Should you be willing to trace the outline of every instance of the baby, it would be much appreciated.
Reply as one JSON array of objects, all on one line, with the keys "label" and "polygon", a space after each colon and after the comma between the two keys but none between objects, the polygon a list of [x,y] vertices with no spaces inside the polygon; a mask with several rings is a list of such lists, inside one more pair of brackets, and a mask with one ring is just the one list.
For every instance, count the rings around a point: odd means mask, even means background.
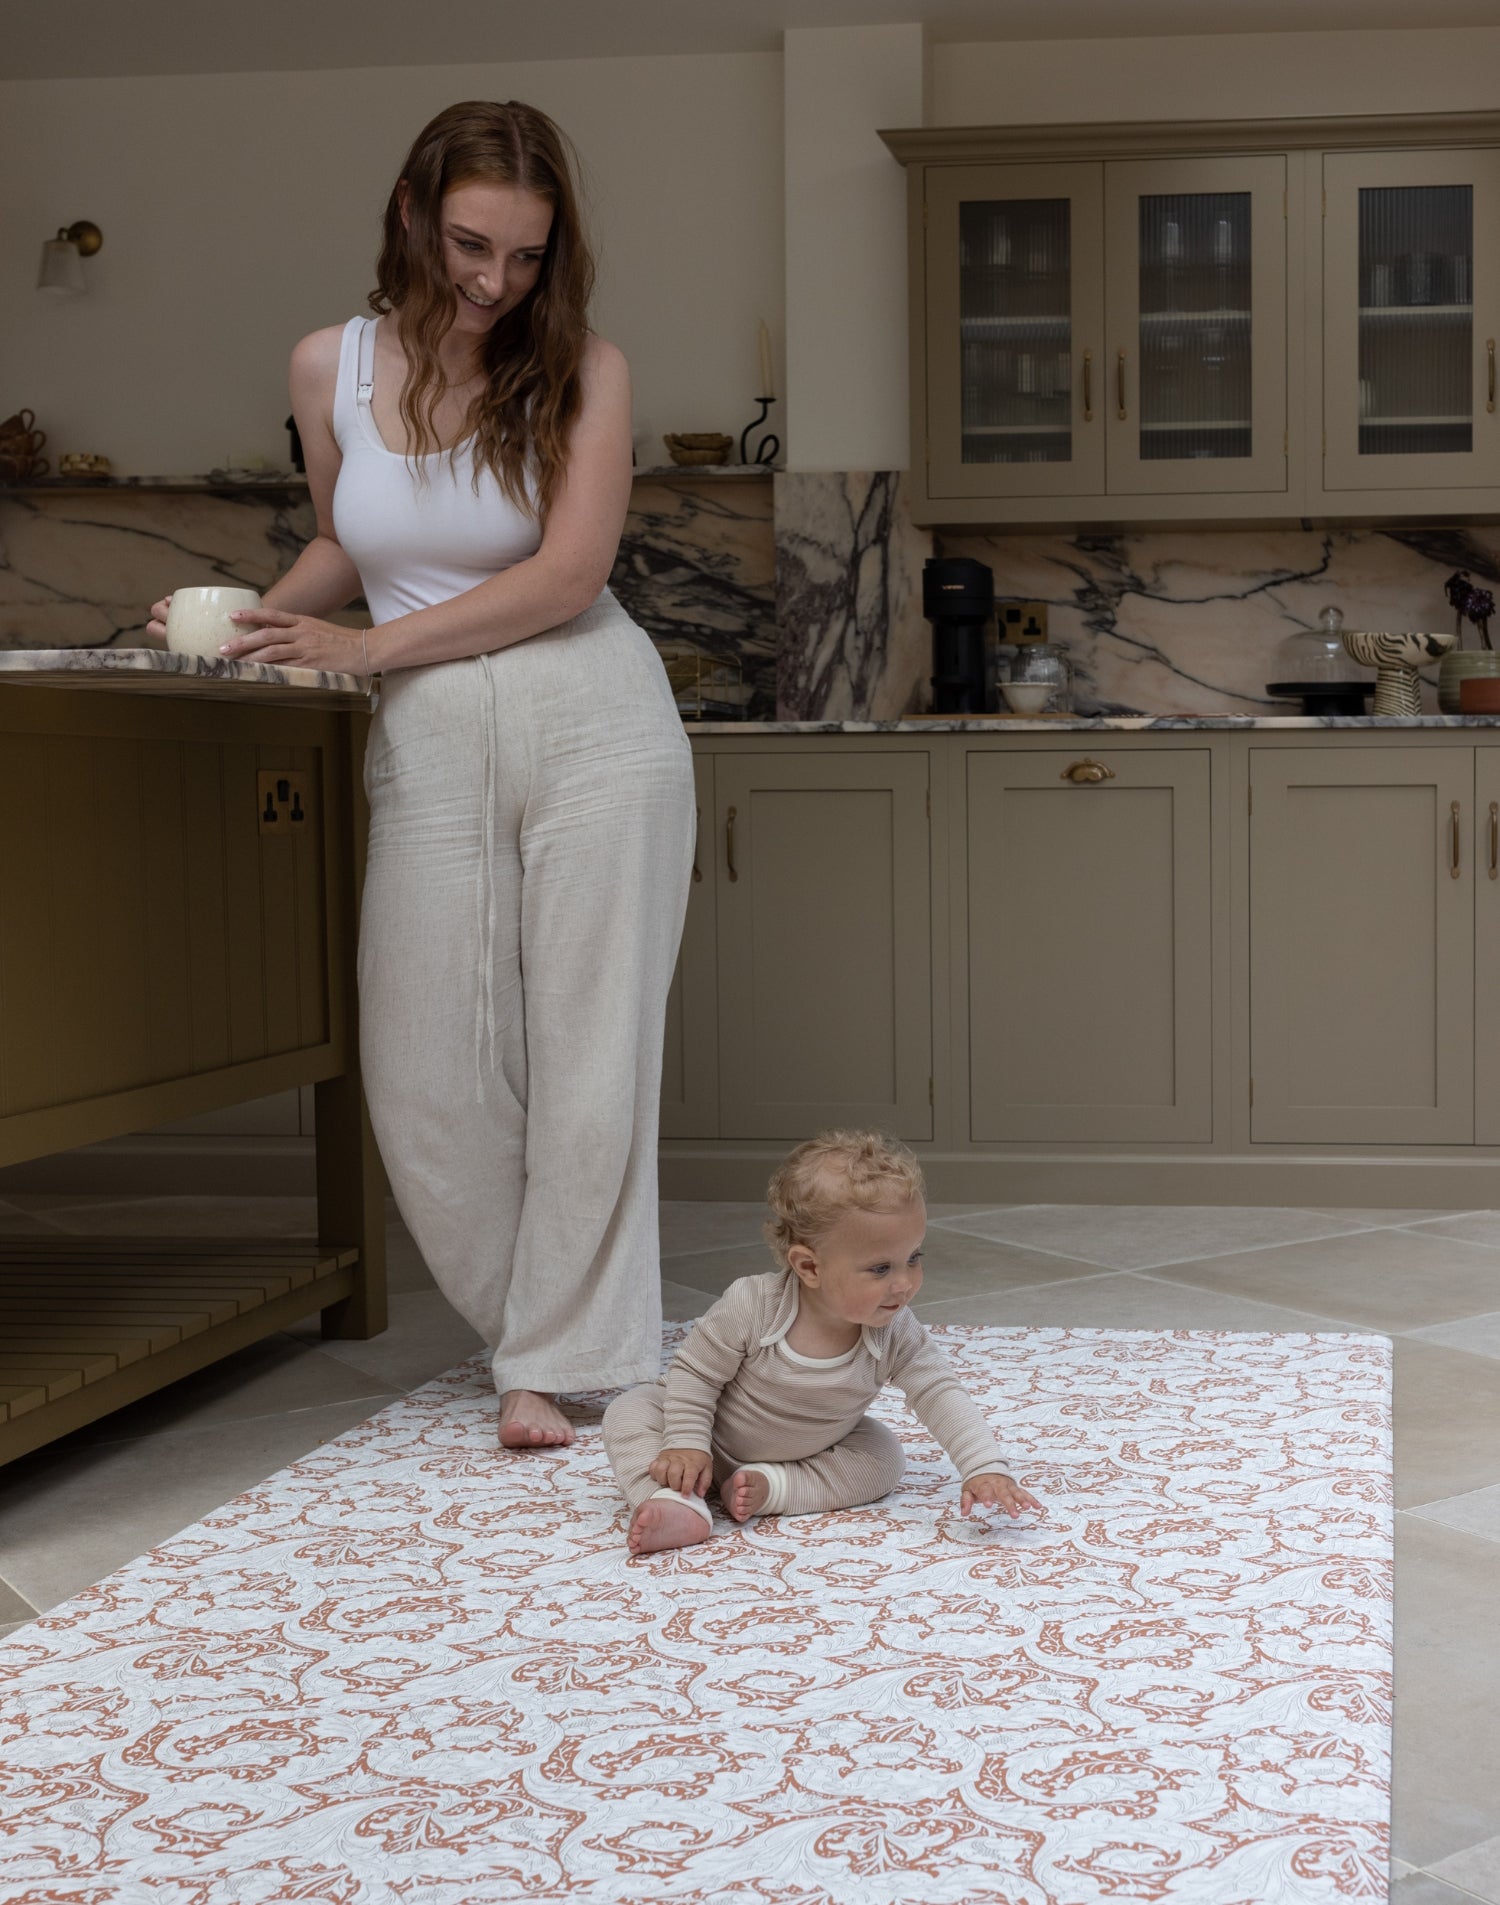
[{"label": "baby", "polygon": [[714,1481],[726,1512],[741,1523],[757,1515],[824,1512],[868,1503],[894,1488],[905,1462],[896,1436],[864,1412],[885,1385],[894,1381],[958,1468],[963,1515],[978,1501],[1017,1514],[1040,1504],[1012,1479],[985,1419],[908,1307],[921,1287],[926,1216],[921,1168],[910,1150],[878,1134],[833,1131],[802,1144],[777,1168],[767,1192],[772,1215],[764,1230],[780,1270],[739,1279],[694,1326],[662,1379],[619,1395],[604,1414],[604,1440],[617,1480],[633,1513],[627,1540],[632,1555],[691,1545],[709,1537],[713,1522],[703,1498]]}]

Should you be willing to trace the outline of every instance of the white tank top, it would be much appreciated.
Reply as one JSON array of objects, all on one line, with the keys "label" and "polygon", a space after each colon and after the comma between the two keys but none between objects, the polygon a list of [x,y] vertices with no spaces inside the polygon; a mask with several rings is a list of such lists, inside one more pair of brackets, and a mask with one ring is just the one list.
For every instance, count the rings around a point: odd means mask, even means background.
[{"label": "white tank top", "polygon": [[537,551],[541,540],[540,524],[507,497],[491,471],[481,470],[476,493],[471,440],[451,455],[445,450],[413,460],[384,446],[372,413],[375,319],[355,317],[344,328],[334,399],[333,428],[343,458],[333,495],[333,522],[338,541],[356,565],[376,625],[455,597]]}]

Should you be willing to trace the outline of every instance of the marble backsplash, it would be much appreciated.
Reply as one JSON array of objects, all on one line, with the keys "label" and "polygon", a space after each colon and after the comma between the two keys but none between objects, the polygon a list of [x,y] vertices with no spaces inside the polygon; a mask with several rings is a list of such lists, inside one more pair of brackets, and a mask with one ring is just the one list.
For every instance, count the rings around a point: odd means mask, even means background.
[{"label": "marble backsplash", "polygon": [[[305,489],[228,490],[205,485],[183,493],[139,485],[71,491],[36,488],[0,492],[0,648],[128,647],[141,643],[148,606],[178,585],[220,582],[264,590],[289,566],[314,531],[313,509]],[[637,479],[611,585],[626,607],[654,637],[735,664],[742,674],[751,718],[767,718],[775,713],[777,658],[771,483],[762,475],[646,476]],[[353,612],[338,618],[356,623],[368,619]]]},{"label": "marble backsplash", "polygon": [[[993,568],[997,597],[1046,602],[1051,638],[1067,644],[1075,672],[1075,706],[1080,712],[1170,714],[1286,711],[1288,704],[1266,696],[1265,683],[1289,678],[1281,646],[1298,631],[1316,626],[1320,609],[1336,603],[1351,629],[1452,630],[1454,618],[1442,592],[1445,579],[1460,567],[1492,590],[1500,583],[1500,527],[1434,528],[1132,531],[1109,535],[1035,536],[1011,533],[937,532],[936,554],[974,557]],[[1425,702],[1435,709],[1435,692],[1428,682]],[[1466,629],[1466,646],[1479,640]]]},{"label": "marble backsplash", "polygon": [[[918,530],[911,522],[904,476],[897,472],[778,473],[774,479],[731,472],[639,476],[611,584],[628,610],[660,641],[686,645],[742,671],[751,719],[888,720],[929,706],[930,631],[921,614],[921,565],[928,553],[975,556],[994,570],[998,597],[1047,603],[1051,636],[1069,646],[1079,712],[1130,714],[1262,713],[1286,708],[1265,696],[1265,682],[1286,677],[1280,644],[1336,602],[1352,628],[1452,628],[1442,582],[1458,567],[1500,593],[1500,525],[1460,528],[1136,530],[1097,535]],[[186,580],[265,587],[287,568],[314,528],[305,490],[226,491],[205,487],[185,494],[132,486],[73,492],[33,489],[0,493],[0,648],[129,646],[139,641],[147,604]]]}]

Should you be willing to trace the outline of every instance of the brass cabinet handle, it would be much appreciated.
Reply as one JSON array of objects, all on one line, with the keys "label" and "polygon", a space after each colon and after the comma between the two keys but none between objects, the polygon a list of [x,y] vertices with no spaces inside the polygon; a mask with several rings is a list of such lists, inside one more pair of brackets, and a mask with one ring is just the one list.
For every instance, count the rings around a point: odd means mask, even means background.
[{"label": "brass cabinet handle", "polygon": [[1083,354],[1083,420],[1090,423],[1093,419],[1092,398],[1092,350],[1085,350]]},{"label": "brass cabinet handle", "polygon": [[1059,778],[1078,784],[1097,784],[1116,777],[1114,771],[1089,757],[1072,764],[1062,772]]},{"label": "brass cabinet handle", "polygon": [[[698,864],[697,843],[695,834],[694,862],[692,869],[692,879],[694,883],[701,883],[702,877],[701,869]],[[695,812],[698,822],[701,826],[701,807],[696,807]]]},{"label": "brass cabinet handle", "polygon": [[1488,876],[1493,881],[1500,877],[1500,803],[1490,802],[1489,807],[1489,861]]},{"label": "brass cabinet handle", "polygon": [[1454,801],[1450,807],[1452,856],[1449,875],[1454,879],[1459,879],[1461,870],[1460,851],[1460,802]]},{"label": "brass cabinet handle", "polygon": [[728,877],[731,882],[737,882],[738,876],[734,858],[734,828],[738,810],[734,806],[730,806],[727,811],[726,832],[726,845]]},{"label": "brass cabinet handle", "polygon": [[1126,399],[1126,352],[1121,348],[1117,355],[1117,392],[1118,420],[1123,421],[1127,418]]},{"label": "brass cabinet handle", "polygon": [[1487,412],[1494,413],[1496,406],[1496,340],[1490,337],[1487,341]]}]

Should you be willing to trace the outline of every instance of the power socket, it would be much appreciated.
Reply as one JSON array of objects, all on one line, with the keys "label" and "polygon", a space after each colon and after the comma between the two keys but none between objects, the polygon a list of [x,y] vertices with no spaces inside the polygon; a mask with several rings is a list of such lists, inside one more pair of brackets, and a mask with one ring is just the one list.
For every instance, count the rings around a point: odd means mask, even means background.
[{"label": "power socket", "polygon": [[294,771],[264,770],[257,774],[257,799],[260,834],[292,837],[310,830],[310,793],[307,774]]},{"label": "power socket", "polygon": [[998,605],[999,637],[1002,642],[1013,643],[1019,639],[1046,640],[1048,636],[1048,606],[1047,602],[1002,600]]}]

